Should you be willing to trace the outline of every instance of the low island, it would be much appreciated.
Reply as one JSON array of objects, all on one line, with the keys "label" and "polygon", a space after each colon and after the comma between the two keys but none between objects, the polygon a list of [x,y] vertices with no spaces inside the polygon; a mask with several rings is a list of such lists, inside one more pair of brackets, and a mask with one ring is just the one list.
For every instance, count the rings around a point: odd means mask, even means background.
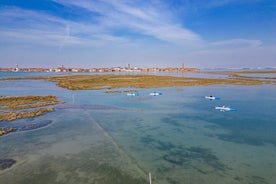
[{"label": "low island", "polygon": [[[182,76],[184,77],[170,76],[159,75],[141,74],[73,74],[54,76],[48,76],[13,78],[4,78],[0,80],[46,80],[56,82],[59,87],[65,88],[71,90],[107,90],[123,88],[132,88],[136,89],[143,88],[169,87],[176,86],[195,86],[218,85],[228,84],[231,85],[254,85],[271,84],[276,85],[275,78],[271,77],[252,77],[244,75],[246,74],[272,74],[272,75],[276,74],[276,71],[252,71],[251,72],[245,71],[233,72],[229,71],[225,72],[201,72],[209,74],[217,75],[218,77],[210,78],[188,77]],[[226,77],[220,77],[218,76],[224,75]]]},{"label": "low island", "polygon": [[[5,121],[9,121],[7,122],[13,121],[17,119],[28,118],[39,116],[44,114],[48,112],[53,112],[54,110],[53,104],[54,105],[59,104],[64,102],[59,101],[56,96],[50,95],[46,95],[48,96],[4,96],[0,97],[0,122]],[[16,131],[16,128],[10,127],[9,128],[5,127],[0,127],[0,136]]]}]

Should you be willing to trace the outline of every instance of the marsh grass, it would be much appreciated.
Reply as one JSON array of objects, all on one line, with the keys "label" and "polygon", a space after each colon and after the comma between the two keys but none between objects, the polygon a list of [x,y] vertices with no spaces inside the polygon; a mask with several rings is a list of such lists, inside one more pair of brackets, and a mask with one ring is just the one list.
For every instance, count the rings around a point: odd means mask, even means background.
[{"label": "marsh grass", "polygon": [[0,97],[0,110],[18,110],[34,108],[47,106],[51,105],[55,105],[60,103],[56,97],[52,95],[47,95],[49,96],[16,96]]},{"label": "marsh grass", "polygon": [[47,95],[49,96],[16,96],[0,97],[0,122],[3,121],[12,121],[17,119],[28,118],[42,115],[48,112],[53,112],[55,108],[51,107],[48,106],[50,106],[62,103],[64,102],[59,101],[56,97],[52,95]]},{"label": "marsh grass", "polygon": [[[152,88],[161,87],[184,86],[194,86],[217,85],[227,84],[236,85],[252,85],[271,84],[275,84],[275,80],[268,80],[260,78],[256,79],[257,78],[232,77],[234,74],[238,76],[237,72],[230,75],[227,71],[227,73],[230,77],[226,78],[206,78],[184,77],[167,76],[147,75],[142,75],[132,74],[128,75],[124,74],[107,74],[75,75],[53,76],[32,77],[18,78],[6,78],[0,80],[26,80],[30,79],[35,80],[47,80],[51,81],[56,82],[59,87],[65,88],[71,90],[103,90],[101,89],[110,90],[116,88]],[[216,74],[221,74],[220,72]]]},{"label": "marsh grass", "polygon": [[188,78],[168,76],[143,75],[119,75],[112,74],[108,75],[83,75],[65,76],[56,78],[51,76],[49,79],[56,82],[61,87],[74,90],[87,89],[103,89],[124,88],[128,87],[133,88],[150,88],[161,87],[182,86],[188,86],[207,85],[224,84],[245,85],[243,84],[250,85],[258,85],[269,82],[267,81],[254,80],[238,79],[217,79],[195,78]]}]

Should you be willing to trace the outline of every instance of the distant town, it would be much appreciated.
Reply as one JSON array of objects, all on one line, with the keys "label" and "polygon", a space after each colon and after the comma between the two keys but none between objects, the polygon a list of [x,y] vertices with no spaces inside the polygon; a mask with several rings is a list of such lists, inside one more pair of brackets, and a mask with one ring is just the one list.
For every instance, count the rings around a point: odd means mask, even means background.
[{"label": "distant town", "polygon": [[132,67],[129,65],[125,67],[113,67],[93,68],[80,68],[70,67],[66,67],[63,65],[59,67],[55,68],[22,68],[17,65],[17,66],[9,68],[1,68],[0,66],[0,72],[175,72],[194,71],[199,71],[199,69],[195,68],[190,68],[184,67],[183,63],[182,66],[178,68],[179,67],[172,67],[160,68],[156,67],[152,68],[146,68]]}]

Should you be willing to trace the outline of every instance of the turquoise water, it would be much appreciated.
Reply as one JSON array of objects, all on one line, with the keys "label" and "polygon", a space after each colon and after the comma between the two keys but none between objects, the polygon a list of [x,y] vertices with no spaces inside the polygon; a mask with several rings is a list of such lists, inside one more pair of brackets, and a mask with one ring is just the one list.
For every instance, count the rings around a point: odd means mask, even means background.
[{"label": "turquoise water", "polygon": [[[228,85],[196,87],[177,87],[146,89],[139,89],[139,97],[130,97],[123,93],[117,93],[107,94],[102,91],[85,90],[81,91],[72,91],[59,88],[53,83],[45,81],[0,81],[0,96],[27,95],[44,95],[53,94],[66,103],[55,107],[55,111],[39,117],[11,122],[1,122],[0,126],[6,126],[45,122],[45,126],[32,130],[20,131],[0,137],[0,159],[12,159],[17,161],[11,168],[0,170],[0,180],[8,184],[19,183],[148,183],[148,173],[151,172],[153,183],[166,184],[188,183],[193,184],[203,183],[210,184],[236,184],[240,183],[249,184],[276,184],[276,122],[275,118],[276,96],[276,87],[271,85],[253,86],[234,86]],[[229,112],[222,112],[215,110],[215,106],[227,105],[237,108],[237,111]],[[207,95],[214,95],[220,97],[220,100],[209,101],[203,97]],[[151,91],[163,92],[162,96],[148,96]]]}]

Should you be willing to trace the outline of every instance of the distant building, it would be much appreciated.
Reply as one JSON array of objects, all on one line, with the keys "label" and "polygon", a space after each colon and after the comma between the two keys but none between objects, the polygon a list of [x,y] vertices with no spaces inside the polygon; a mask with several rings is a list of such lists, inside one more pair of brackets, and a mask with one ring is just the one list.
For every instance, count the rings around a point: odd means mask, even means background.
[{"label": "distant building", "polygon": [[17,65],[16,63],[16,67],[14,71],[17,72],[19,71],[18,63]]},{"label": "distant building", "polygon": [[184,72],[184,63],[182,63],[182,66],[181,71]]}]

